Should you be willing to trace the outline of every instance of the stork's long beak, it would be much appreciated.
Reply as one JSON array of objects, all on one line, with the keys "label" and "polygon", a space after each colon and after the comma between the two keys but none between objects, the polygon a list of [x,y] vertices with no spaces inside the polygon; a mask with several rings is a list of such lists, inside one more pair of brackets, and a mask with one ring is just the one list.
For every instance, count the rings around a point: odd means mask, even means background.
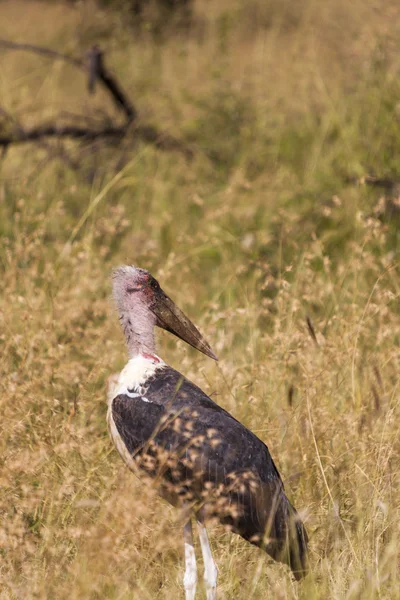
[{"label": "stork's long beak", "polygon": [[214,360],[218,360],[210,346],[196,327],[165,293],[160,289],[154,296],[154,302],[150,308],[157,318],[157,326],[166,330],[175,335],[198,350]]}]

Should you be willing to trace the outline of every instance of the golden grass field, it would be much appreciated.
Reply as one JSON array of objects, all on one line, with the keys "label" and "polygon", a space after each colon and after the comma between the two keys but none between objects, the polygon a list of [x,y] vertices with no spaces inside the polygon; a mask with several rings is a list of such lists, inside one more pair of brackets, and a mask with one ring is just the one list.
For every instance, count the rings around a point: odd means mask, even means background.
[{"label": "golden grass field", "polygon": [[[306,522],[310,540],[310,576],[295,584],[287,568],[269,560],[262,552],[216,526],[209,532],[219,572],[218,598],[239,600],[278,599],[400,599],[399,555],[400,533],[400,350],[400,209],[397,195],[384,196],[382,190],[348,183],[348,178],[369,174],[396,178],[400,173],[400,8],[397,1],[234,0],[196,0],[192,27],[155,40],[148,28],[135,35],[123,18],[84,2],[72,4],[13,0],[0,2],[0,38],[43,45],[79,56],[95,41],[107,50],[106,60],[135,102],[142,119],[188,142],[196,150],[193,161],[139,142],[124,169],[115,170],[117,150],[100,151],[91,183],[58,160],[49,161],[43,147],[11,146],[0,164],[0,384],[1,394],[0,599],[139,600],[184,598],[181,516],[127,470],[109,440],[105,421],[107,378],[123,367],[127,354],[111,299],[110,272],[116,266],[129,262],[148,269],[202,331],[221,360],[216,364],[165,333],[159,335],[159,354],[207,392],[268,444],[290,497]],[[27,126],[55,118],[61,111],[87,113],[95,106],[116,114],[107,96],[101,91],[89,99],[84,77],[66,65],[33,55],[0,50],[0,106]],[[204,598],[200,568],[198,598]]]}]

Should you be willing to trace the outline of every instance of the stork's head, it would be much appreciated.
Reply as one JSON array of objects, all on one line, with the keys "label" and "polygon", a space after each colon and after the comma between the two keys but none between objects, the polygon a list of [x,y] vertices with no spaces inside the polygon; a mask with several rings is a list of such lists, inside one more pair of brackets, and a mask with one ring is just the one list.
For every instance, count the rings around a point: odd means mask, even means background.
[{"label": "stork's head", "polygon": [[134,328],[138,331],[145,325],[151,327],[157,326],[170,332],[211,358],[218,360],[207,342],[195,326],[164,292],[155,278],[146,270],[132,266],[121,266],[113,272],[113,294],[118,309],[121,316],[128,316],[133,325],[137,322],[141,327]]}]

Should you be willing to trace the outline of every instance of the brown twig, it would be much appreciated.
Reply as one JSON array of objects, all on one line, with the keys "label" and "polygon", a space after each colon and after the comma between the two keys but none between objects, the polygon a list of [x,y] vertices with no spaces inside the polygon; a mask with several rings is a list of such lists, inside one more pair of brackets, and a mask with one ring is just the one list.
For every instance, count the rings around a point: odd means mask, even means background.
[{"label": "brown twig", "polygon": [[188,159],[193,159],[193,149],[183,142],[164,132],[160,132],[151,126],[145,125],[139,125],[133,129],[136,134],[142,141],[153,144],[159,149],[166,151],[174,150],[182,152]]},{"label": "brown twig", "polygon": [[375,187],[378,187],[389,190],[393,190],[397,186],[398,186],[400,182],[392,179],[375,177],[373,176],[366,175],[360,178],[356,177],[349,177],[345,179],[349,183],[359,185],[367,185]]},{"label": "brown twig", "polygon": [[291,384],[288,390],[288,403],[289,407],[292,407],[293,403],[293,401],[294,393],[295,389],[293,384]]},{"label": "brown twig", "polygon": [[316,335],[315,330],[310,317],[307,314],[306,318],[306,322],[310,335],[317,346],[319,345],[318,342]]}]

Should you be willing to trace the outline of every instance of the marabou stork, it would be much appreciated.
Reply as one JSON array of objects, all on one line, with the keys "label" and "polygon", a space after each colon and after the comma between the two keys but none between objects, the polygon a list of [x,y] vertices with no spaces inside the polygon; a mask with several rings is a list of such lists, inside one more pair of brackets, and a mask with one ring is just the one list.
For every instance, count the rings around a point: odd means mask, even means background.
[{"label": "marabou stork", "polygon": [[187,519],[184,529],[185,564],[184,584],[186,600],[194,600],[197,578],[191,518],[196,517],[204,563],[204,577],[208,600],[216,599],[217,568],[213,559],[205,526],[208,519],[216,519],[251,543],[260,547],[276,560],[289,564],[296,579],[301,579],[307,572],[307,533],[296,511],[285,495],[283,483],[266,445],[250,431],[176,370],[168,366],[155,352],[154,327],[158,326],[174,334],[209,357],[218,360],[209,345],[194,325],[162,290],[158,282],[145,270],[131,266],[122,266],[113,273],[113,292],[129,353],[129,360],[119,376],[118,382],[109,396],[108,427],[115,446],[128,467],[138,474],[155,480],[159,493],[174,505],[182,508]]}]

